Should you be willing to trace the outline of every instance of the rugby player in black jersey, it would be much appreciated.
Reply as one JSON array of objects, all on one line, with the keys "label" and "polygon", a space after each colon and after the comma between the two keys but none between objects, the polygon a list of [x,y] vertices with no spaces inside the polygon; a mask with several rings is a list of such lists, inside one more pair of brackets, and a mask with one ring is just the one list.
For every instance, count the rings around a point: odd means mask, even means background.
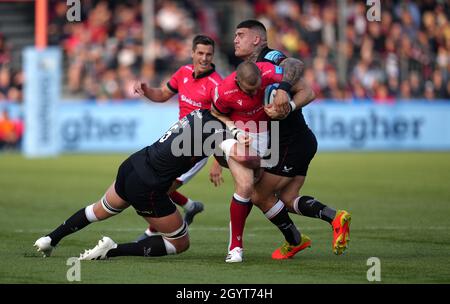
[{"label": "rugby player in black jersey", "polygon": [[[118,214],[131,205],[135,208],[136,212],[161,233],[132,243],[118,244],[108,237],[103,237],[93,249],[87,250],[80,255],[80,260],[88,260],[103,259],[116,256],[160,256],[180,253],[188,249],[189,245],[188,226],[167,193],[173,182],[177,177],[191,169],[196,163],[213,154],[220,155],[223,151],[228,159],[252,168],[258,167],[260,163],[256,153],[251,153],[248,149],[248,139],[243,134],[228,131],[225,125],[213,116],[209,110],[195,110],[174,124],[159,140],[128,157],[119,167],[116,179],[106,191],[103,197],[95,203],[79,210],[53,231],[37,240],[34,245],[45,256],[50,256],[56,245],[66,236],[82,229],[91,223],[106,219]],[[239,138],[239,143],[235,142]]]}]

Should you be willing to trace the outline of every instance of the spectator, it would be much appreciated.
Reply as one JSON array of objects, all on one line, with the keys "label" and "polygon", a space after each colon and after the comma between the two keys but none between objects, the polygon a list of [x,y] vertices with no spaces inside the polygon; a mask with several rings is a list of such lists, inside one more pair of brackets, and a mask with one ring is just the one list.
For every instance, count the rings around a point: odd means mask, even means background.
[{"label": "spectator", "polygon": [[[311,70],[305,69],[305,76],[317,89],[318,97],[345,97],[350,93],[356,99],[374,97],[376,102],[394,97],[411,98],[449,98],[450,56],[450,26],[448,13],[450,6],[446,1],[429,0],[418,4],[409,0],[386,1],[382,3],[381,22],[369,22],[366,17],[368,7],[364,1],[348,0],[345,33],[346,43],[340,44],[338,40],[338,12],[335,1],[314,2],[287,0],[238,0],[226,3],[230,15],[222,16],[215,3],[204,0],[155,0],[155,39],[148,45],[143,45],[142,5],[140,0],[113,1],[99,0],[88,0],[82,4],[82,22],[68,23],[65,16],[67,5],[58,1],[52,1],[50,16],[49,43],[62,45],[65,52],[68,93],[81,97],[104,100],[130,98],[127,89],[131,80],[143,78],[151,85],[157,86],[179,66],[190,61],[190,41],[195,33],[201,32],[214,36],[218,44],[218,58],[230,58],[229,63],[236,64],[232,48],[224,41],[227,36],[226,28],[221,27],[221,20],[228,20],[226,26],[234,27],[237,22],[252,14],[267,26],[271,47],[279,49],[292,56],[301,58]],[[10,48],[0,33],[0,99],[16,101],[22,99],[21,86],[15,82],[17,73],[6,68],[11,58]],[[346,60],[346,79],[340,79],[338,59],[342,51]],[[218,59],[218,70],[228,70],[225,63]],[[144,63],[144,55],[150,59],[150,63]],[[221,56],[220,51],[225,51],[227,56]]]},{"label": "spectator", "polygon": [[23,123],[18,120],[11,120],[7,110],[3,109],[0,115],[0,149],[11,148],[16,148],[20,142],[22,136],[23,130]]}]

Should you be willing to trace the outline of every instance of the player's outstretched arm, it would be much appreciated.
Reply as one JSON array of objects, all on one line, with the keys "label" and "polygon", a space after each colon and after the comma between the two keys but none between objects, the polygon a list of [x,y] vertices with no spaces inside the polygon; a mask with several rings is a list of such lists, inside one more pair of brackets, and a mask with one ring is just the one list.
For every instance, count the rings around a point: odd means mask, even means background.
[{"label": "player's outstretched arm", "polygon": [[144,97],[154,102],[164,102],[171,98],[171,97],[175,95],[175,93],[170,90],[167,86],[168,85],[163,85],[159,88],[154,88],[147,86],[147,84],[143,82],[139,81],[137,81],[134,85],[134,93],[142,97]]}]

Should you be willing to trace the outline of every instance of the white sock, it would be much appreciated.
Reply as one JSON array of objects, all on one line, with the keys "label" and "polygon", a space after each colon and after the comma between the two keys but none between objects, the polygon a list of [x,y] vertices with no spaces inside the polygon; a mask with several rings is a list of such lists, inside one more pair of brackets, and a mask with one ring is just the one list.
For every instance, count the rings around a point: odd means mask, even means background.
[{"label": "white sock", "polygon": [[154,232],[152,231],[148,228],[147,228],[144,233],[148,236],[160,235],[160,232]]},{"label": "white sock", "polygon": [[165,245],[166,251],[168,255],[175,254],[176,254],[176,250],[175,246],[168,241],[164,238],[163,239]]},{"label": "white sock", "polygon": [[195,206],[194,201],[192,201],[189,197],[187,203],[183,206],[184,210],[189,211],[193,210],[194,206]]},{"label": "white sock", "polygon": [[95,204],[91,204],[85,208],[85,213],[86,217],[90,223],[99,221],[95,214],[93,209]]}]

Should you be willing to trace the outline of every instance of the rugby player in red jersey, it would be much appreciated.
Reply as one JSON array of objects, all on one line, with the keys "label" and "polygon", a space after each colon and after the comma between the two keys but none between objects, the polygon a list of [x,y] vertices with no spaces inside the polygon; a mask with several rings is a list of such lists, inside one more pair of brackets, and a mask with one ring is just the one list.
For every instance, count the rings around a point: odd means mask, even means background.
[{"label": "rugby player in red jersey", "polygon": [[[225,78],[217,88],[211,112],[221,118],[238,138],[238,134],[244,133],[252,139],[251,145],[261,158],[266,154],[268,141],[268,123],[270,119],[264,110],[263,100],[266,87],[271,84],[281,82],[283,77],[283,69],[268,62],[253,63],[248,61],[240,64],[235,72]],[[252,207],[251,197],[253,192],[254,170],[242,167],[230,160],[228,165],[233,176],[235,184],[235,192],[232,197],[230,207],[230,240],[226,262],[241,262],[243,255],[243,233],[245,221]],[[300,239],[300,234],[290,220],[286,211],[282,220],[291,222],[285,227],[280,228],[286,239],[297,243]],[[296,95],[298,86],[294,85],[291,90],[294,95],[294,100],[298,99]],[[279,222],[278,218],[271,221],[275,224]]]},{"label": "rugby player in red jersey", "polygon": [[[165,102],[178,93],[179,109],[179,120],[191,112],[198,109],[210,109],[215,87],[222,81],[222,77],[216,72],[213,62],[215,43],[210,37],[203,35],[198,35],[194,37],[192,45],[192,59],[193,63],[181,67],[173,74],[168,82],[159,88],[153,88],[142,82],[137,82],[134,88],[136,93],[149,99],[154,102]],[[204,209],[202,202],[193,201],[175,190],[185,184],[206,165],[208,160],[206,157],[189,171],[183,174],[174,181],[174,186],[168,191],[172,191],[169,195],[172,200],[178,205],[182,206],[185,211],[185,221],[190,225],[195,215]],[[209,174],[219,181],[222,179],[221,174],[221,168],[215,160],[214,161]],[[150,226],[139,239],[155,232]]]},{"label": "rugby player in red jersey", "polygon": [[[309,165],[317,150],[317,142],[313,133],[308,127],[300,109],[308,104],[315,98],[315,94],[309,85],[305,83],[301,77],[303,64],[299,59],[289,58],[282,52],[268,48],[266,28],[262,23],[256,20],[245,20],[236,27],[234,43],[235,47],[235,55],[241,59],[253,62],[272,62],[283,67],[283,79],[272,104],[264,108],[266,112],[272,119],[280,119],[279,149],[280,155],[285,155],[274,167],[266,168],[260,182],[256,184],[251,201],[259,207],[270,220],[280,228],[289,226],[292,221],[288,217],[286,209],[292,213],[315,218],[319,218],[331,225],[333,232],[332,249],[335,254],[341,255],[348,246],[351,214],[344,210],[337,210],[322,203],[311,196],[298,194],[305,181]],[[285,243],[273,252],[272,258],[277,259],[292,258],[296,253],[311,245],[311,240],[302,233],[300,239],[293,242],[284,234],[286,239]],[[290,92],[291,96],[295,90],[294,104],[288,102]],[[274,193],[278,193],[275,200]]]}]

